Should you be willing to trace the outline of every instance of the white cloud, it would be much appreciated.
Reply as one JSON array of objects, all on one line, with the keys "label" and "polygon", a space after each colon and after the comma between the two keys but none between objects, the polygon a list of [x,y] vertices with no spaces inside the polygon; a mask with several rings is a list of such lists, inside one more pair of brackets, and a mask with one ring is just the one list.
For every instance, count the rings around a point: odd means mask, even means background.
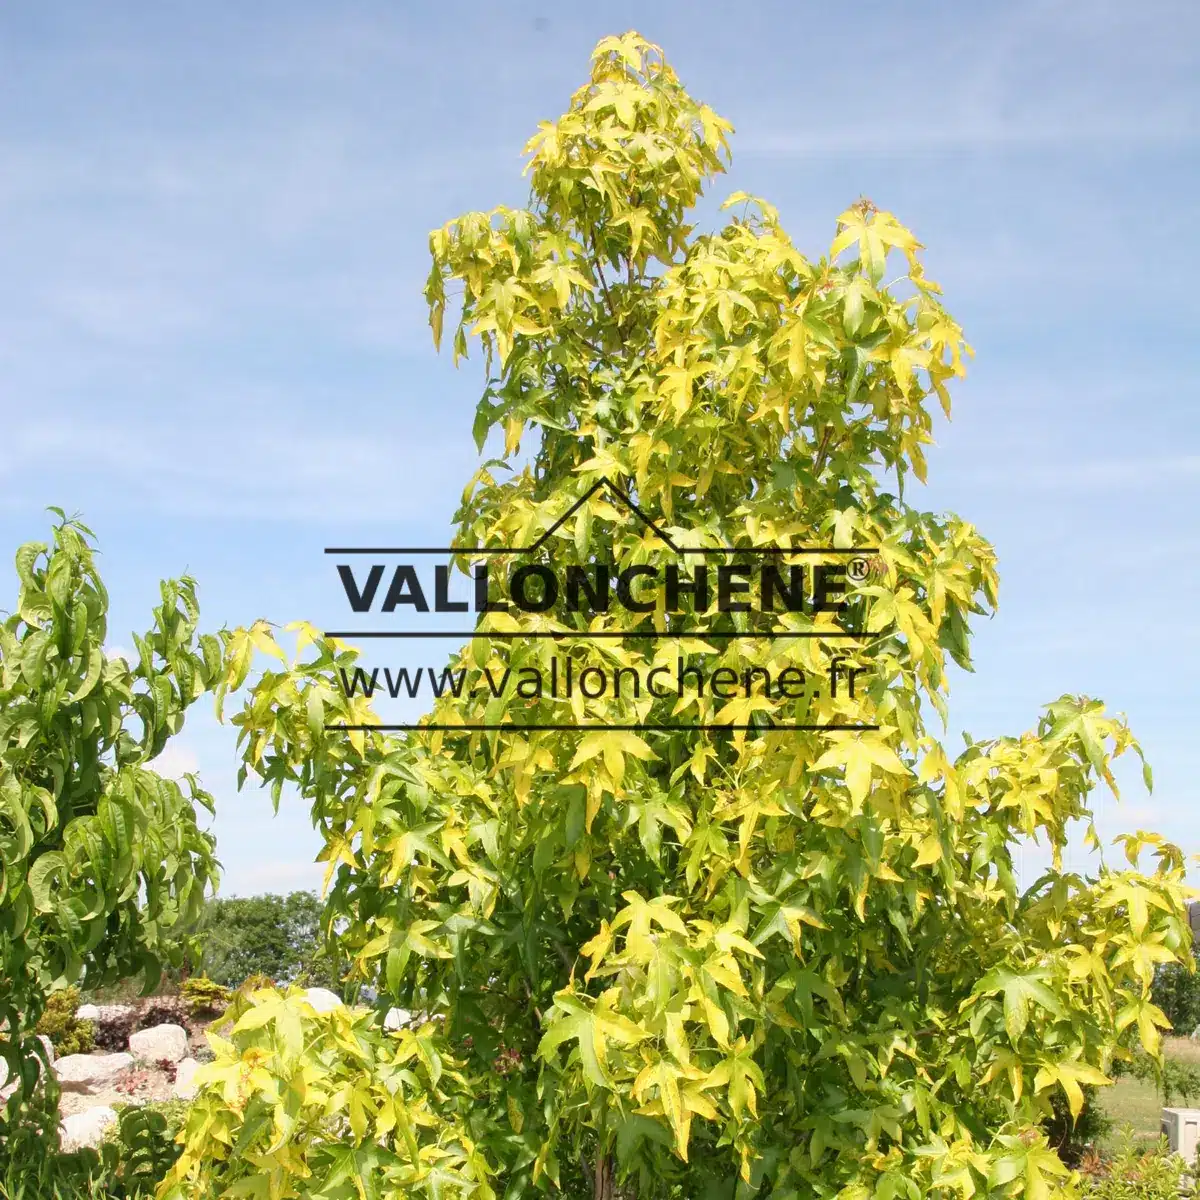
[{"label": "white cloud", "polygon": [[850,74],[839,86],[806,90],[804,129],[780,128],[777,104],[740,122],[749,132],[735,143],[735,151],[776,157],[879,156],[912,158],[932,152],[1056,151],[1073,147],[1097,149],[1163,148],[1194,143],[1200,135],[1200,107],[1192,82],[1197,64],[1197,8],[1187,0],[1156,0],[1147,10],[1110,0],[1090,0],[1085,14],[1074,0],[1018,0],[1002,6],[976,6],[953,27],[934,31],[922,20],[865,23],[858,46],[859,57],[871,61],[870,82]]},{"label": "white cloud", "polygon": [[221,883],[220,894],[224,896],[247,896],[269,892],[289,892],[293,890],[320,890],[326,868],[325,864],[301,860],[280,860],[255,863],[243,862],[227,869]]},{"label": "white cloud", "polygon": [[1163,820],[1171,815],[1168,809],[1161,804],[1146,802],[1114,801],[1112,806],[1097,812],[1097,824],[1122,832],[1147,827],[1149,823]]},{"label": "white cloud", "polygon": [[186,743],[180,741],[176,738],[168,742],[163,751],[148,764],[150,768],[166,778],[179,780],[186,774],[199,772],[200,763],[195,751]]},{"label": "white cloud", "polygon": [[[246,404],[239,427],[216,406],[197,402],[181,420],[121,424],[85,418],[69,422],[34,417],[11,426],[0,452],[0,507],[27,507],[30,496],[53,495],[52,488],[66,486],[73,497],[88,479],[103,483],[107,503],[139,510],[150,504],[156,511],[207,517],[236,516],[265,521],[387,519],[427,511],[432,492],[446,481],[468,478],[478,459],[465,428],[426,434],[395,425],[357,434],[276,428],[268,418],[253,420],[256,403]],[[211,446],[211,451],[199,454],[181,452],[181,446]],[[395,485],[402,471],[404,487]]]}]

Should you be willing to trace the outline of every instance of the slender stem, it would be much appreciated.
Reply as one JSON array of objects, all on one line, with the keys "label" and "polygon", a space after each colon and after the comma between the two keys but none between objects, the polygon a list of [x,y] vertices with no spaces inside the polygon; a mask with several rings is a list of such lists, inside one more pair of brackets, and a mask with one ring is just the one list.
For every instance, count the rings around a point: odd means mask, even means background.
[{"label": "slender stem", "polygon": [[815,456],[815,473],[818,477],[824,466],[824,457],[827,444],[832,433],[832,426],[826,426],[824,431]]},{"label": "slender stem", "polygon": [[572,331],[575,337],[596,355],[599,359],[603,360],[604,356],[604,352],[590,340],[577,331]]},{"label": "slender stem", "polygon": [[528,1001],[537,1021],[540,1030],[543,1024],[542,1013],[535,1003],[534,1005],[532,991],[528,979],[522,980],[526,996]]},{"label": "slender stem", "polygon": [[601,288],[603,292],[610,317],[619,329],[620,323],[617,318],[607,283],[604,276],[603,266],[600,259],[594,236],[590,234],[592,245],[592,260]]},{"label": "slender stem", "polygon": [[610,319],[620,328],[612,302],[611,295],[604,274],[594,230],[591,224],[590,210],[585,196],[582,201],[584,212],[584,217],[587,224],[584,230],[584,234],[589,251],[589,257],[604,296]]}]

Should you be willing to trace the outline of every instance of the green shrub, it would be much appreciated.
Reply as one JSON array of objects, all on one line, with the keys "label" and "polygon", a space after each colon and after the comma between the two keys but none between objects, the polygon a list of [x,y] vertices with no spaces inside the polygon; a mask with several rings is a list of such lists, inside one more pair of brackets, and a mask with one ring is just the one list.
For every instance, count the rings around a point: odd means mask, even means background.
[{"label": "green shrub", "polygon": [[1088,1149],[1095,1146],[1111,1129],[1113,1123],[1098,1102],[1098,1087],[1085,1084],[1082,1088],[1084,1104],[1077,1118],[1072,1118],[1065,1095],[1056,1089],[1051,1095],[1052,1116],[1042,1124],[1050,1144],[1068,1166],[1077,1167]]},{"label": "green shrub", "polygon": [[[183,725],[185,712],[212,684],[223,657],[219,638],[197,634],[198,613],[194,580],[163,581],[152,624],[143,637],[136,634],[137,662],[106,655],[108,596],[95,565],[94,536],[58,509],[51,540],[25,543],[15,554],[17,593],[0,599],[0,858],[0,1016],[6,1027],[0,1050],[19,1085],[0,1112],[0,1141],[20,1127],[20,1142],[34,1115],[51,1123],[40,1131],[45,1152],[28,1165],[36,1171],[57,1145],[57,1114],[30,1103],[36,1085],[37,1029],[43,1028],[60,1053],[83,1052],[93,1043],[58,989],[82,983],[96,989],[140,973],[148,992],[157,985],[162,966],[183,965],[185,937],[217,875],[213,835],[199,828],[196,810],[214,806],[192,773],[180,782],[157,774],[153,763]],[[48,1025],[40,1025],[48,1002],[57,1005]],[[31,1194],[53,1195],[49,1182]]]},{"label": "green shrub", "polygon": [[181,995],[159,995],[148,998],[140,1007],[136,1020],[136,1029],[144,1029],[167,1023],[185,1025],[190,1017],[190,1005]]},{"label": "green shrub", "polygon": [[94,1151],[82,1151],[77,1154],[59,1156],[42,1151],[23,1162],[12,1160],[0,1160],[0,1200],[120,1200],[121,1194],[113,1190],[110,1178]]},{"label": "green shrub", "polygon": [[150,1200],[162,1179],[176,1162],[182,1149],[174,1140],[186,1118],[188,1107],[185,1101],[173,1100],[126,1107],[121,1111],[118,1122],[110,1127],[98,1150],[85,1149],[68,1155],[47,1153],[45,1143],[31,1125],[11,1136],[0,1150],[0,1200]]},{"label": "green shrub", "polygon": [[1119,1153],[1096,1172],[1085,1176],[1085,1194],[1089,1200],[1178,1200],[1181,1193],[1186,1164],[1178,1155],[1168,1153],[1164,1141],[1152,1150],[1136,1149],[1128,1137]]},{"label": "green shrub", "polygon": [[98,1026],[96,1033],[96,1043],[99,1048],[112,1052],[126,1051],[130,1034],[139,1028],[140,1010],[137,1005],[132,1005],[125,1014],[120,1016],[110,1016]]},{"label": "green shrub", "polygon": [[54,993],[47,998],[45,1010],[36,1027],[37,1033],[49,1036],[57,1054],[61,1056],[88,1053],[95,1047],[95,1025],[90,1021],[77,1019],[75,1015],[80,1003],[78,988],[70,987]]},{"label": "green shrub", "polygon": [[1165,963],[1159,965],[1155,973],[1152,986],[1152,1000],[1164,1013],[1177,1033],[1188,1037],[1200,1023],[1200,971],[1188,969],[1191,964]]},{"label": "green shrub", "polygon": [[232,993],[230,989],[204,976],[198,976],[187,980],[182,985],[181,993],[193,1016],[204,1014],[219,1014],[227,1008],[232,998]]},{"label": "green shrub", "polygon": [[[474,1101],[457,1063],[427,1030],[384,1033],[372,1013],[343,1006],[324,1013],[315,1012],[298,988],[284,994],[269,988],[235,998],[228,1015],[236,1023],[228,1041],[218,1042],[212,1080],[188,1107],[182,1153],[160,1191],[161,1200],[196,1200],[220,1197],[319,1196],[344,1200],[356,1196],[492,1200],[499,1194],[487,1184],[487,1165],[468,1131],[467,1114]],[[244,1078],[251,1063],[255,1081],[240,1091],[217,1080]],[[438,1102],[445,1103],[447,1116],[434,1110]],[[396,1120],[405,1122],[397,1142]]]},{"label": "green shrub", "polygon": [[100,1157],[109,1181],[110,1195],[116,1200],[139,1200],[153,1196],[159,1184],[178,1159],[182,1149],[174,1140],[186,1118],[188,1106],[182,1099],[128,1106],[121,1111],[118,1122],[107,1130]]},{"label": "green shrub", "polygon": [[1200,1066],[1168,1057],[1159,1064],[1143,1051],[1138,1051],[1124,1068],[1124,1072],[1142,1081],[1154,1084],[1158,1089],[1164,1106],[1170,1107],[1180,1103],[1190,1105],[1200,1098]]},{"label": "green shrub", "polygon": [[56,1129],[58,1119],[57,1097],[39,1086],[27,1099],[23,1109],[25,1121],[15,1122],[0,1130],[0,1200],[107,1200],[119,1194],[113,1190],[111,1176],[94,1151],[84,1150],[74,1154],[61,1155],[50,1151],[44,1131]]}]

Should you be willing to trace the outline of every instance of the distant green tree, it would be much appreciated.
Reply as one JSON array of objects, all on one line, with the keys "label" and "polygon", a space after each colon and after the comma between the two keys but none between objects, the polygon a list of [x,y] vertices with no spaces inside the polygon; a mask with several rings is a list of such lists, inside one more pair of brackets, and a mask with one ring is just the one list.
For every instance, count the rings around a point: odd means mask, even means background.
[{"label": "distant green tree", "polygon": [[319,927],[321,904],[312,892],[294,891],[287,895],[267,894],[244,898],[220,898],[208,904],[198,932],[199,950],[198,972],[227,987],[238,987],[249,975],[262,974],[278,982],[301,979],[310,985],[332,987],[338,982]]},{"label": "distant green tree", "polygon": [[1162,963],[1156,970],[1152,988],[1152,999],[1170,1021],[1176,1033],[1188,1037],[1200,1024],[1200,975],[1191,964],[1175,963]]}]

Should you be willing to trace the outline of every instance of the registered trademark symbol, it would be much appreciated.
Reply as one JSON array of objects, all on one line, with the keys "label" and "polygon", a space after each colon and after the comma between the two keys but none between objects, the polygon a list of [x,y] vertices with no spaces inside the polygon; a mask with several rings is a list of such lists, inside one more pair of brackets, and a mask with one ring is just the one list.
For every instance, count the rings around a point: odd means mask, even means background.
[{"label": "registered trademark symbol", "polygon": [[856,583],[862,582],[868,576],[870,567],[868,560],[864,558],[855,558],[850,561],[847,568],[847,573],[850,580]]}]

